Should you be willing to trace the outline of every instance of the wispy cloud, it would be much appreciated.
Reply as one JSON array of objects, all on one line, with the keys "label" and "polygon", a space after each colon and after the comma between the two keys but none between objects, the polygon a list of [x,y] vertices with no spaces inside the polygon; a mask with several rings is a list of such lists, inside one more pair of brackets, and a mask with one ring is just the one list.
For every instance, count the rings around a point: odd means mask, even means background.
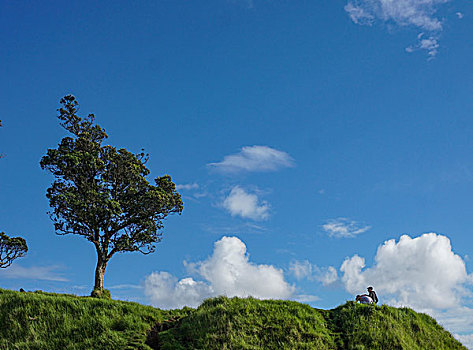
[{"label": "wispy cloud", "polygon": [[365,232],[371,228],[371,226],[363,225],[355,221],[344,218],[338,218],[336,219],[332,219],[327,221],[322,227],[325,232],[331,237],[340,238],[352,238],[360,234]]},{"label": "wispy cloud", "polygon": [[107,286],[108,289],[115,290],[121,290],[138,289],[143,289],[143,287],[142,285],[128,284],[121,284],[117,285]]},{"label": "wispy cloud", "polygon": [[357,24],[368,25],[372,25],[373,20],[374,22],[375,17],[362,7],[360,6],[356,6],[352,3],[350,1],[345,7],[346,12],[348,13],[352,21]]},{"label": "wispy cloud", "polygon": [[176,189],[184,192],[183,197],[187,200],[197,201],[197,202],[202,198],[208,196],[208,193],[206,189],[201,187],[198,183],[194,182],[192,183],[182,184],[178,184],[176,185]]},{"label": "wispy cloud", "polygon": [[180,279],[166,272],[154,272],[145,279],[145,293],[150,299],[151,303],[155,306],[163,308],[170,308],[181,307],[185,305],[194,307],[198,305],[206,298],[220,295],[246,297],[251,296],[262,299],[274,298],[279,299],[286,299],[292,296],[295,288],[285,281],[283,271],[271,265],[257,265],[250,261],[245,244],[238,237],[225,237],[214,243],[214,250],[212,256],[205,260],[191,265],[194,273],[198,275],[199,281],[191,277]]},{"label": "wispy cloud", "polygon": [[313,268],[309,261],[305,260],[306,261],[293,261],[290,266],[289,270],[294,277],[298,280],[299,280],[312,277],[312,272]]},{"label": "wispy cloud", "polygon": [[406,51],[411,52],[418,50],[426,50],[430,57],[434,57],[438,51],[438,44],[439,34],[443,29],[443,22],[436,14],[439,7],[451,0],[350,0],[344,8],[354,23],[364,25],[371,25],[378,20],[384,22],[393,23],[400,26],[411,26],[428,33],[427,38],[419,38],[417,45],[408,47]]},{"label": "wispy cloud", "polygon": [[57,271],[62,267],[54,265],[52,266],[38,266],[24,267],[20,265],[16,264],[7,269],[0,269],[0,277],[4,278],[19,279],[28,279],[39,280],[56,281],[65,282],[69,280],[64,277],[62,273]]},{"label": "wispy cloud", "polygon": [[265,226],[256,224],[252,221],[247,221],[236,223],[231,223],[229,224],[227,219],[225,219],[225,222],[218,222],[206,223],[199,225],[202,230],[206,232],[218,235],[232,235],[236,232],[248,234],[260,234],[266,231],[267,229]]},{"label": "wispy cloud", "polygon": [[223,161],[215,163],[208,163],[209,167],[224,173],[249,172],[256,172],[275,171],[279,169],[294,166],[294,161],[288,153],[266,146],[248,146],[241,148],[240,152],[235,154],[225,156]]},{"label": "wispy cloud", "polygon": [[223,200],[222,206],[233,216],[239,216],[243,218],[248,218],[254,220],[264,220],[269,218],[270,207],[268,203],[259,199],[257,195],[253,193],[249,193],[239,186],[234,186],[227,197]]},{"label": "wispy cloud", "polygon": [[416,45],[407,47],[406,50],[408,52],[413,52],[417,50],[427,50],[428,54],[431,58],[435,57],[437,55],[439,46],[437,38],[435,36],[431,36],[427,38],[424,37],[424,33],[420,33],[418,36],[418,42]]},{"label": "wispy cloud", "polygon": [[190,184],[180,184],[176,185],[176,189],[179,190],[194,190],[199,189],[199,185],[196,183],[192,183]]},{"label": "wispy cloud", "polygon": [[320,282],[325,286],[331,285],[338,281],[338,275],[337,271],[333,266],[323,267],[319,267],[316,265],[311,264],[307,259],[303,261],[295,261],[291,262],[289,269],[290,273],[298,280],[308,279],[309,280],[314,280]]},{"label": "wispy cloud", "polygon": [[316,296],[317,295],[304,294],[301,294],[297,295],[293,298],[292,299],[299,302],[304,303],[312,302],[320,300],[320,297]]}]

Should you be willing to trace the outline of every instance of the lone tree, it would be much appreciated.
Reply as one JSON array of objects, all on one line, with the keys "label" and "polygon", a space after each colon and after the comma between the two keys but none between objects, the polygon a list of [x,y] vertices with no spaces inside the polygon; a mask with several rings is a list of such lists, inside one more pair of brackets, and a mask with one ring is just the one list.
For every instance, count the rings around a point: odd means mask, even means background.
[{"label": "lone tree", "polygon": [[182,212],[183,203],[170,176],[156,177],[154,186],[145,179],[150,172],[145,165],[149,156],[143,153],[134,154],[125,149],[119,149],[102,143],[108,136],[100,126],[94,123],[95,117],[92,113],[85,117],[79,117],[77,113],[79,108],[74,96],[68,95],[60,100],[62,107],[58,109],[60,125],[73,135],[62,139],[57,149],[49,149],[41,161],[41,167],[50,171],[56,179],[47,191],[47,197],[53,210],[49,214],[54,223],[56,234],[61,235],[74,234],[82,236],[94,244],[97,255],[94,291],[104,292],[104,276],[107,264],[115,253],[139,251],[145,255],[155,251],[155,244],[162,240],[163,220],[170,214]]},{"label": "lone tree", "polygon": [[12,264],[15,259],[26,256],[28,249],[25,239],[18,237],[13,237],[11,238],[4,233],[5,232],[0,232],[0,268],[7,268]]}]

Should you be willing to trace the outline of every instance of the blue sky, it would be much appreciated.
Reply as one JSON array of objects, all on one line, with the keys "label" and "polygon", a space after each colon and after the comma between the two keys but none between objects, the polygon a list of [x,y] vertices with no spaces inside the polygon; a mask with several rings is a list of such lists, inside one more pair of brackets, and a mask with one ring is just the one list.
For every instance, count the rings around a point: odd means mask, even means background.
[{"label": "blue sky", "polygon": [[89,294],[92,285],[96,254],[91,244],[77,236],[55,236],[45,193],[53,178],[39,167],[40,158],[66,135],[55,118],[60,97],[72,92],[81,104],[81,114],[95,113],[98,123],[108,131],[110,144],[138,152],[143,146],[150,155],[149,167],[153,176],[170,173],[184,198],[184,213],[166,220],[163,240],[154,255],[124,254],[114,257],[108,267],[105,282],[115,297],[169,308],[183,302],[194,306],[204,297],[220,294],[289,298],[308,302],[315,307],[330,308],[354,297],[372,284],[384,303],[409,306],[431,314],[466,343],[473,347],[472,263],[473,155],[473,75],[472,64],[473,2],[401,0],[394,6],[386,0],[326,1],[217,0],[200,2],[177,1],[105,2],[54,2],[2,1],[0,7],[0,116],[4,126],[0,131],[0,151],[7,156],[0,160],[0,229],[11,235],[21,235],[29,241],[30,253],[0,273],[1,287]]}]

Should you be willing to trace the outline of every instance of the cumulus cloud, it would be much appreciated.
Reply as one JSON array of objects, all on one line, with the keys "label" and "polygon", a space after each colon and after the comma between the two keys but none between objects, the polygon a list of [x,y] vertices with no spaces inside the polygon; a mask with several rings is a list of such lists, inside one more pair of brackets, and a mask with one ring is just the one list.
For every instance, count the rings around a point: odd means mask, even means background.
[{"label": "cumulus cloud", "polygon": [[167,272],[154,272],[145,279],[145,295],[150,298],[151,302],[154,306],[167,309],[174,308],[181,308],[185,306],[197,307],[204,299],[209,297],[213,294],[210,286],[203,282],[198,282],[190,278],[185,278],[180,280]]},{"label": "cumulus cloud", "polygon": [[321,282],[325,286],[330,285],[334,283],[338,280],[338,275],[337,271],[333,266],[325,267],[319,267],[316,265],[311,264],[307,259],[303,261],[295,261],[291,262],[289,269],[290,273],[298,280],[306,279],[311,280],[315,280]]},{"label": "cumulus cloud", "polygon": [[271,265],[258,265],[249,261],[246,246],[238,237],[224,237],[215,243],[213,254],[206,260],[193,264],[193,270],[199,276],[200,282],[191,277],[180,279],[166,272],[154,272],[145,279],[145,293],[150,299],[151,303],[155,306],[163,308],[175,308],[185,306],[197,307],[205,298],[221,295],[244,297],[251,296],[262,299],[286,299],[292,296],[295,288],[285,281],[283,271]]},{"label": "cumulus cloud", "polygon": [[214,163],[209,163],[208,166],[224,173],[232,173],[245,171],[248,172],[274,171],[283,168],[294,166],[294,161],[288,153],[266,146],[250,146],[242,147],[239,153],[225,156],[222,162]]},{"label": "cumulus cloud", "polygon": [[430,33],[429,39],[419,39],[419,43],[416,46],[405,49],[409,52],[415,51],[413,48],[427,50],[431,57],[435,56],[438,51],[438,35],[443,29],[443,22],[436,15],[439,6],[451,0],[398,0],[394,1],[390,0],[350,0],[344,8],[354,23],[359,24],[370,25],[376,20],[393,23],[400,26],[412,26]]},{"label": "cumulus cloud", "polygon": [[227,197],[223,200],[222,206],[233,216],[239,216],[243,218],[248,218],[254,220],[264,220],[269,218],[269,213],[270,207],[268,203],[264,201],[260,201],[256,194],[247,192],[239,186],[234,186]]},{"label": "cumulus cloud", "polygon": [[325,232],[331,237],[340,238],[352,238],[360,234],[365,232],[372,227],[366,225],[362,225],[355,221],[344,218],[338,218],[336,219],[332,219],[327,221],[322,227]]},{"label": "cumulus cloud", "polygon": [[392,304],[416,307],[417,309],[446,308],[458,306],[462,297],[467,293],[464,285],[468,279],[464,261],[452,251],[450,240],[446,236],[430,233],[414,238],[404,234],[397,243],[394,239],[385,242],[378,249],[373,267],[365,269],[365,260],[357,255],[346,259],[343,263],[341,269],[343,273],[342,279],[347,290],[352,293],[365,289],[368,284],[375,284],[381,294],[392,296]]},{"label": "cumulus cloud", "polygon": [[444,326],[454,332],[473,332],[473,309],[464,305],[465,298],[472,294],[468,286],[471,275],[467,274],[465,263],[461,257],[453,252],[449,238],[443,235],[429,233],[413,238],[405,234],[397,242],[393,239],[387,241],[378,248],[372,267],[365,268],[365,259],[357,255],[347,258],[343,263],[340,270],[343,274],[341,279],[347,291],[353,294],[363,292],[368,285],[373,285],[377,291],[381,300],[395,306],[406,306],[433,316]]}]

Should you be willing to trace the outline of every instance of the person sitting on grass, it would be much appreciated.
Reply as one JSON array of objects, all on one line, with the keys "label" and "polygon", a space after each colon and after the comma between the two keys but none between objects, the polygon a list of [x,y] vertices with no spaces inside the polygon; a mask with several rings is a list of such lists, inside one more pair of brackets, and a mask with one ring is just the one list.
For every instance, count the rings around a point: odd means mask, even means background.
[{"label": "person sitting on grass", "polygon": [[358,302],[362,304],[372,304],[373,302],[373,300],[368,295],[364,294],[362,295],[357,295],[356,298],[356,302]]},{"label": "person sitting on grass", "polygon": [[368,293],[368,296],[372,299],[375,304],[379,303],[378,302],[378,298],[375,291],[374,291],[373,287],[369,286],[367,289]]}]

